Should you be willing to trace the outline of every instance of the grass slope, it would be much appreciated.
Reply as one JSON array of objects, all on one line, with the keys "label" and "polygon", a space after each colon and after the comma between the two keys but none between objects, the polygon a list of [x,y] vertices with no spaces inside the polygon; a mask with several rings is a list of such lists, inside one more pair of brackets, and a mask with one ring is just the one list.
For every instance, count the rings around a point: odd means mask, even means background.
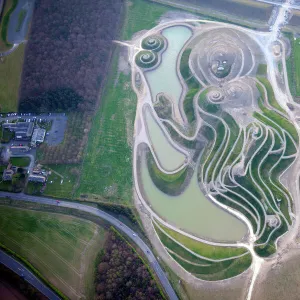
[{"label": "grass slope", "polygon": [[3,61],[0,60],[0,79],[1,77],[0,86],[0,112],[12,112],[17,111],[18,103],[18,97],[19,87],[21,79],[22,68],[24,57],[24,52],[25,46],[22,44],[12,53],[8,56],[3,58]]},{"label": "grass slope", "polygon": [[201,242],[197,241],[179,233],[162,225],[163,224],[159,224],[159,225],[163,230],[177,241],[195,253],[211,259],[221,259],[240,255],[246,253],[247,249],[235,247],[237,248],[229,247],[222,247],[214,246]]}]

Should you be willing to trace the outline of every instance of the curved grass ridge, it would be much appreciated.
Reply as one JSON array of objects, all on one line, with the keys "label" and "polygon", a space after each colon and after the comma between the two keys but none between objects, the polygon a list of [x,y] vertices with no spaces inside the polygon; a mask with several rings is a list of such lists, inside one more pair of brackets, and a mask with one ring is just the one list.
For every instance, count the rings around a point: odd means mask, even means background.
[{"label": "curved grass ridge", "polygon": [[[290,166],[297,151],[297,146],[299,142],[297,131],[282,112],[273,94],[269,90],[269,98],[273,97],[272,104],[275,109],[272,111],[262,104],[263,98],[259,98],[259,106],[263,113],[254,112],[253,116],[259,121],[247,129],[240,129],[233,118],[227,113],[222,110],[220,105],[207,101],[208,88],[199,95],[199,111],[201,118],[213,129],[214,139],[209,148],[209,152],[203,162],[200,173],[204,186],[209,186],[207,192],[213,194],[218,201],[239,211],[246,216],[251,223],[255,233],[258,237],[257,248],[259,254],[265,256],[274,253],[269,249],[276,249],[275,244],[276,239],[287,231],[292,222],[290,214],[292,198],[288,192],[279,180],[280,175]],[[267,216],[272,216],[273,219],[277,220],[277,224],[271,225],[266,225]],[[255,151],[248,155],[251,143],[255,145]],[[241,171],[236,175],[236,167],[239,163]],[[255,134],[255,128],[260,128],[259,132]],[[292,159],[287,163],[286,158]],[[263,248],[267,249],[264,254]]]},{"label": "curved grass ridge", "polygon": [[153,225],[160,240],[170,256],[182,267],[196,277],[204,280],[211,281],[223,280],[232,277],[239,275],[250,267],[252,260],[251,256],[247,250],[242,248],[224,247],[219,247],[199,242],[176,232],[164,226],[157,221],[153,221]]}]

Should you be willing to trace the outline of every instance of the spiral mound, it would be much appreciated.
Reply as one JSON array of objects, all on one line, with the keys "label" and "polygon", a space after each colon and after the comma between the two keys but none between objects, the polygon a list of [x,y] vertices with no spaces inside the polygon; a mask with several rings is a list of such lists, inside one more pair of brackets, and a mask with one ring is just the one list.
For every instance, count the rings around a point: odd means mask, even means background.
[{"label": "spiral mound", "polygon": [[146,49],[147,50],[151,50],[157,52],[158,52],[163,49],[165,43],[163,37],[161,36],[155,35],[151,35],[153,36],[148,36],[147,38],[143,39],[142,44],[142,48]]},{"label": "spiral mound", "polygon": [[136,64],[140,67],[143,68],[150,68],[154,66],[155,66],[158,61],[158,57],[156,53],[151,51],[145,50],[138,52],[135,59]]},{"label": "spiral mound", "polygon": [[210,102],[217,103],[222,102],[223,98],[224,100],[224,95],[222,91],[218,89],[213,89],[215,90],[211,90],[207,95],[207,97]]}]

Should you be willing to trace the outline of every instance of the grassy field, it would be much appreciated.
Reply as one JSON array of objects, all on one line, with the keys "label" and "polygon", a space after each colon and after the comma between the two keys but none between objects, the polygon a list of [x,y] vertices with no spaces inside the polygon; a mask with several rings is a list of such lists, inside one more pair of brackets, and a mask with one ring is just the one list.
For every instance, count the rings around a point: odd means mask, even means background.
[{"label": "grassy field", "polygon": [[0,112],[10,112],[17,111],[18,105],[18,94],[21,77],[23,61],[24,59],[24,50],[25,46],[22,44],[10,55],[1,59],[0,60],[0,79],[1,77],[0,86]]},{"label": "grassy field", "polygon": [[297,39],[291,39],[292,54],[293,58],[292,65],[292,69],[287,71],[292,72],[292,76],[288,76],[292,78],[294,82],[296,95],[296,96],[300,96],[300,38],[295,38]]},{"label": "grassy field", "polygon": [[30,158],[28,157],[12,157],[11,159],[10,157],[10,162],[11,162],[13,166],[24,167],[25,167],[29,166],[30,162]]},{"label": "grassy field", "polygon": [[[89,137],[86,153],[84,158],[79,188],[76,193],[76,197],[80,197],[94,201],[104,201],[125,204],[131,204],[132,192],[132,141],[134,122],[136,107],[136,96],[131,87],[131,78],[130,74],[118,73],[118,64],[119,50],[117,49],[114,54],[113,60],[107,83],[106,88],[102,97],[100,107],[94,118]],[[130,38],[134,32],[144,29],[148,29],[154,26],[161,15],[168,10],[165,6],[160,5],[141,0],[127,1],[127,10],[121,38],[126,39]]]},{"label": "grassy field", "polygon": [[78,181],[80,169],[79,170],[79,165],[46,165],[45,168],[51,171],[51,175],[49,175],[47,185],[43,195],[54,197],[65,198],[72,198]]},{"label": "grassy field", "polygon": [[96,257],[100,250],[105,240],[105,231],[100,227],[91,222],[81,219],[69,216],[51,213],[33,211],[1,206],[0,213],[0,230],[1,242],[6,246],[29,261],[35,267],[40,271],[42,275],[69,297],[72,299],[78,299],[85,295],[87,299],[92,299],[94,292],[94,266]]},{"label": "grassy field", "polygon": [[141,30],[147,29],[151,29],[153,27],[157,25],[157,22],[162,15],[168,11],[175,10],[171,8],[160,4],[151,2],[147,0],[132,0],[127,2],[127,14],[123,34],[123,39],[127,40],[132,38],[133,34]]}]

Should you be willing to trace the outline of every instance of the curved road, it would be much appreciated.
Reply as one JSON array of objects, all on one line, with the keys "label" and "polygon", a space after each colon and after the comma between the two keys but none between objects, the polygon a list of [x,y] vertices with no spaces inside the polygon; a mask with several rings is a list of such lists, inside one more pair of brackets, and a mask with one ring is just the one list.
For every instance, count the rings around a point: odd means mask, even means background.
[{"label": "curved road", "polygon": [[[176,294],[159,264],[156,258],[150,249],[146,244],[134,231],[124,224],[109,214],[99,209],[90,206],[72,202],[64,201],[60,200],[58,204],[56,200],[51,198],[43,197],[32,196],[23,194],[17,194],[6,192],[0,192],[0,197],[8,197],[15,200],[33,202],[57,206],[59,206],[76,209],[78,210],[87,212],[97,216],[107,221],[119,230],[125,234],[137,244],[143,252],[147,258],[152,268],[155,272],[159,279],[166,293],[171,300],[177,300],[178,298]],[[49,298],[52,299],[57,299],[57,295],[56,298]]]},{"label": "curved road", "polygon": [[17,274],[22,277],[33,286],[48,298],[52,300],[59,300],[60,298],[49,288],[43,283],[32,273],[20,263],[10,256],[1,250],[0,251],[0,263],[1,263],[7,267]]}]

